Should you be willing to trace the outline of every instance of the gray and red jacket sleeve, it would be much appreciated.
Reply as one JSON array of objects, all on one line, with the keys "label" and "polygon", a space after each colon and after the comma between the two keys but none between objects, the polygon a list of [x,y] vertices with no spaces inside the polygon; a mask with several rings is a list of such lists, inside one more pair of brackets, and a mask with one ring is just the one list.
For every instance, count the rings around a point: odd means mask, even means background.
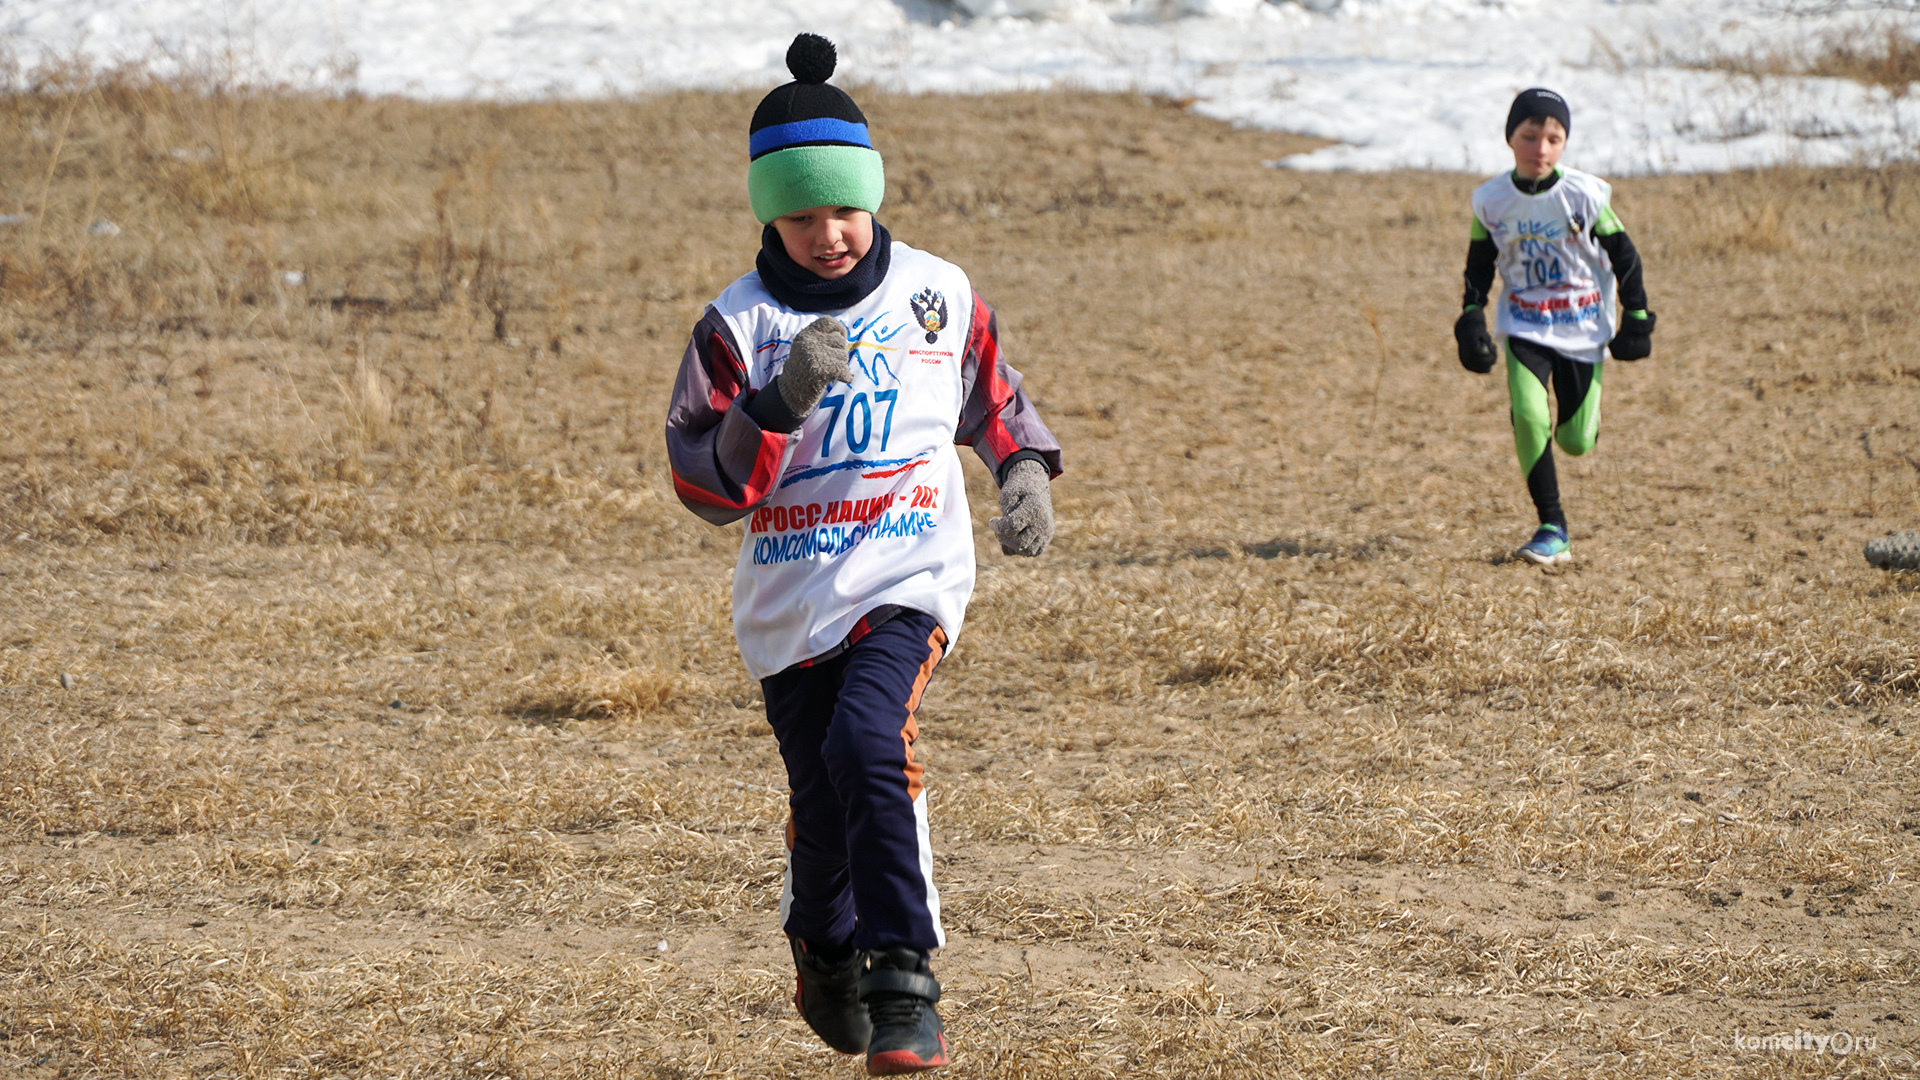
[{"label": "gray and red jacket sleeve", "polygon": [[[750,407],[758,391],[750,387],[742,350],[725,321],[710,307],[697,325],[682,360],[668,412],[666,438],[675,491],[692,513],[719,526],[743,517],[775,491],[797,433],[763,428]],[[961,362],[963,403],[956,430],[955,443],[973,446],[999,483],[1010,465],[1022,459],[1039,460],[1053,477],[1062,473],[1060,446],[1022,389],[1020,373],[1008,365],[999,347],[996,315],[976,293],[971,330]]]},{"label": "gray and red jacket sleeve", "polygon": [[750,386],[744,357],[731,329],[711,306],[695,328],[682,359],[668,412],[666,438],[674,486],[681,500],[694,514],[715,525],[725,525],[744,516],[773,493],[794,441],[793,433],[765,430],[745,411],[756,392]]},{"label": "gray and red jacket sleeve", "polygon": [[970,334],[962,360],[963,403],[955,438],[957,444],[972,446],[994,476],[996,484],[1003,482],[1007,469],[1018,460],[1037,459],[1047,468],[1050,480],[1063,472],[1060,446],[1021,387],[1022,376],[1007,363],[999,345],[997,316],[979,295],[974,292]]}]

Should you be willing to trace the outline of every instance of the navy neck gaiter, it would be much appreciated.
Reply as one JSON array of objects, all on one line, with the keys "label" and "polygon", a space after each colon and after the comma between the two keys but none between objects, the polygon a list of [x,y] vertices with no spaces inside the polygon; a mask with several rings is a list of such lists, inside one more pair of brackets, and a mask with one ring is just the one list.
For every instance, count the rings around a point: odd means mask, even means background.
[{"label": "navy neck gaiter", "polygon": [[882,224],[874,221],[872,246],[847,274],[835,279],[826,279],[799,265],[787,253],[777,230],[771,223],[763,228],[762,246],[756,260],[756,267],[765,287],[783,305],[799,312],[820,313],[843,310],[863,300],[877,288],[886,277],[890,263],[891,236]]}]

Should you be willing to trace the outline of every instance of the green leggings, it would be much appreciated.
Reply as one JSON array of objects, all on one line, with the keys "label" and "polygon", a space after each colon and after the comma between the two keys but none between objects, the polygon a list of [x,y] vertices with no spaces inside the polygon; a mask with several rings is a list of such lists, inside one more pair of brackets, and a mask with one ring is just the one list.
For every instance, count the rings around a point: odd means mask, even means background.
[{"label": "green leggings", "polygon": [[[1580,456],[1592,450],[1599,435],[1602,365],[1581,363],[1553,349],[1511,337],[1507,342],[1506,365],[1517,456],[1541,522],[1567,527],[1561,507],[1550,445],[1557,442],[1569,455]],[[1547,397],[1550,384],[1558,404],[1559,424],[1552,422],[1553,410]]]}]

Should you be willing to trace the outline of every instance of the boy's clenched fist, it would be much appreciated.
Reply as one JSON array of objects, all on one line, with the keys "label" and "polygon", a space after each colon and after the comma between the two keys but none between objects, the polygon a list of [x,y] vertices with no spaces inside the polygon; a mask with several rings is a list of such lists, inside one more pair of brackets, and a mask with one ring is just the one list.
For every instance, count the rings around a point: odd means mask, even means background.
[{"label": "boy's clenched fist", "polygon": [[823,316],[796,333],[785,365],[775,380],[781,399],[795,417],[804,418],[813,410],[829,386],[836,382],[852,382],[845,327],[835,318]]},{"label": "boy's clenched fist", "polygon": [[1491,371],[1498,357],[1498,350],[1486,326],[1485,316],[1482,310],[1476,307],[1465,311],[1456,321],[1454,329],[1460,363],[1470,372],[1484,374]]},{"label": "boy's clenched fist", "polygon": [[1033,557],[1042,553],[1055,533],[1048,468],[1039,461],[1029,459],[1015,462],[1008,470],[1000,489],[999,500],[1002,516],[990,519],[988,524],[1000,541],[1004,554]]}]

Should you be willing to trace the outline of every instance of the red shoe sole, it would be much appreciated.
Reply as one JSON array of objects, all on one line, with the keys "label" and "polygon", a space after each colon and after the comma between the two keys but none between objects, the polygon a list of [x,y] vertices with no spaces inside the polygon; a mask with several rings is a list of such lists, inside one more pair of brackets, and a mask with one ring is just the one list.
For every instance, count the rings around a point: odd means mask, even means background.
[{"label": "red shoe sole", "polygon": [[871,1076],[897,1075],[925,1071],[946,1066],[948,1062],[948,1048],[944,1035],[939,1035],[940,1049],[932,1059],[924,1059],[909,1050],[888,1051],[870,1055],[867,1062],[867,1073]]}]

